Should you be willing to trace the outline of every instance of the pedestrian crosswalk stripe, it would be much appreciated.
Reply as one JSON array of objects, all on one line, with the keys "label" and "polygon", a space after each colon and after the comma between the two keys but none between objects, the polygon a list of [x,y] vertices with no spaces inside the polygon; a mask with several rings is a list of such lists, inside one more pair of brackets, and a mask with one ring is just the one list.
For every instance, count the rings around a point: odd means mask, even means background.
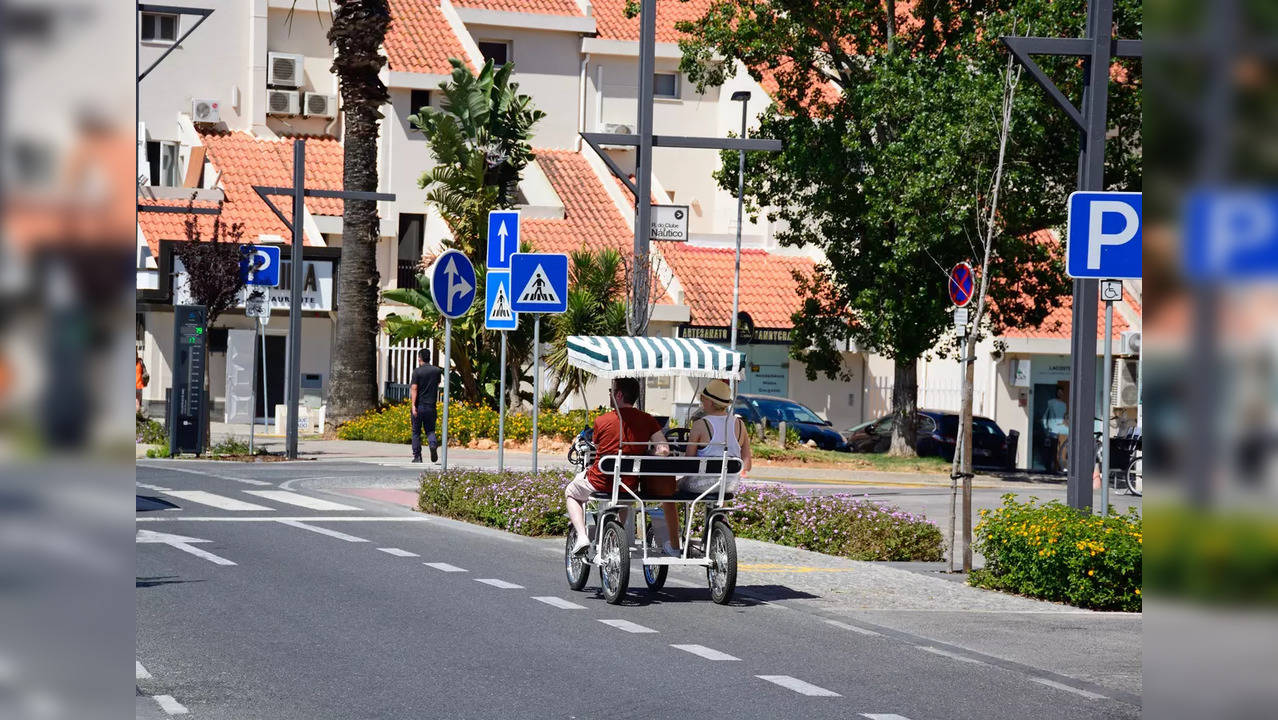
[{"label": "pedestrian crosswalk stripe", "polygon": [[535,596],[531,599],[562,609],[586,609],[581,605],[553,596]]},{"label": "pedestrian crosswalk stripe", "polygon": [[331,501],[282,490],[245,490],[249,494],[266,499],[320,511],[353,511],[359,508]]},{"label": "pedestrian crosswalk stripe", "polygon": [[506,294],[505,285],[499,285],[496,294],[494,301],[491,315],[491,319],[495,321],[502,320],[510,320],[513,316],[509,300]]},{"label": "pedestrian crosswalk stripe", "polygon": [[280,523],[289,526],[307,530],[320,534],[350,542],[369,542],[366,539],[344,533],[326,528],[310,525],[299,521],[291,520],[279,520]]},{"label": "pedestrian crosswalk stripe", "polygon": [[740,659],[734,656],[697,644],[673,644],[670,646],[710,660],[717,661],[739,661]]},{"label": "pedestrian crosswalk stripe", "polygon": [[171,695],[158,695],[152,697],[166,714],[170,715],[189,714],[187,708],[180,703]]},{"label": "pedestrian crosswalk stripe", "polygon": [[135,660],[135,679],[150,679],[152,676],[144,667],[140,662]]},{"label": "pedestrian crosswalk stripe", "polygon": [[861,634],[872,636],[880,636],[880,633],[870,630],[862,628],[849,624],[834,620],[826,620],[825,622],[830,625]]},{"label": "pedestrian crosswalk stripe", "polygon": [[523,304],[527,303],[553,305],[557,305],[561,302],[541,264],[538,264],[524,289],[520,292],[519,301]]},{"label": "pedestrian crosswalk stripe", "polygon": [[415,553],[397,548],[388,547],[386,548],[378,548],[378,550],[388,554],[400,557],[418,557],[419,555]]},{"label": "pedestrian crosswalk stripe", "polygon": [[600,619],[599,622],[622,630],[631,633],[639,634],[646,633],[657,633],[658,631],[627,620],[617,619]]},{"label": "pedestrian crosswalk stripe", "polygon": [[167,490],[164,494],[192,502],[230,511],[273,511],[273,508],[215,494],[207,491],[191,490],[187,491],[173,490]]},{"label": "pedestrian crosswalk stripe", "polygon": [[475,579],[478,582],[502,589],[522,589],[524,586],[498,579],[489,578]]},{"label": "pedestrian crosswalk stripe", "polygon": [[915,646],[920,650],[959,661],[975,664],[985,664],[981,661],[939,648],[928,646]]},{"label": "pedestrian crosswalk stripe", "polygon": [[756,677],[778,685],[807,696],[824,697],[842,697],[837,693],[789,676],[783,675],[757,675]]},{"label": "pedestrian crosswalk stripe", "polygon": [[439,562],[432,563],[427,561],[424,565],[425,565],[444,572],[454,573],[461,572],[465,572],[467,570],[447,563]]},{"label": "pedestrian crosswalk stripe", "polygon": [[1079,695],[1088,699],[1107,699],[1106,696],[1071,686],[1045,678],[1031,678],[1032,681],[1051,687],[1068,692]]}]

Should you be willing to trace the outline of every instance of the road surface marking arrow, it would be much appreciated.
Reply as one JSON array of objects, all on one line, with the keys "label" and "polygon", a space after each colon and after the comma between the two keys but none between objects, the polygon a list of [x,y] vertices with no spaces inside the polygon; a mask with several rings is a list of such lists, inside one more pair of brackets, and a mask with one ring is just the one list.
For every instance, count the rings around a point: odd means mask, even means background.
[{"label": "road surface marking arrow", "polygon": [[139,529],[136,534],[136,543],[156,543],[168,545],[219,565],[234,566],[236,563],[193,546],[191,543],[205,543],[211,541],[203,539],[195,538],[172,534]]}]

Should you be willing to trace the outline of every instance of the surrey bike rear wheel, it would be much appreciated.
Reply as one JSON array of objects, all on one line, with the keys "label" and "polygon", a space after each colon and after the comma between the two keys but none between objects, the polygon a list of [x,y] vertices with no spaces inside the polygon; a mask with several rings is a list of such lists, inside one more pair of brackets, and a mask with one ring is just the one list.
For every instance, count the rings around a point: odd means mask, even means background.
[{"label": "surrey bike rear wheel", "polygon": [[613,516],[605,520],[598,561],[602,591],[605,599],[609,604],[619,604],[624,598],[628,585],[630,566],[629,544],[622,524]]},{"label": "surrey bike rear wheel", "polygon": [[572,549],[577,540],[577,534],[575,528],[570,523],[565,544],[565,569],[570,590],[579,591],[584,587],[589,577],[590,569],[582,554],[573,554]]},{"label": "surrey bike rear wheel", "polygon": [[725,519],[716,517],[712,522],[707,544],[707,555],[711,563],[707,568],[707,577],[712,599],[717,604],[727,604],[732,599],[735,589],[737,570],[737,557],[735,536]]},{"label": "surrey bike rear wheel", "polygon": [[[667,578],[669,567],[665,565],[645,565],[643,567],[643,574],[649,592],[655,593],[663,587]],[[648,555],[661,555],[661,550],[655,543],[652,527],[651,518],[646,518],[646,533],[649,540]]]}]

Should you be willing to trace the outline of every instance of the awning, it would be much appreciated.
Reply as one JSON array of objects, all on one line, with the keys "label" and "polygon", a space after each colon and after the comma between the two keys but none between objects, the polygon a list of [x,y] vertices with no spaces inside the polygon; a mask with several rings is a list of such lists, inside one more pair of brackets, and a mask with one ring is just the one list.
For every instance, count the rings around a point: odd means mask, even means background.
[{"label": "awning", "polygon": [[570,336],[567,340],[568,360],[570,365],[604,378],[623,377],[653,377],[672,376],[735,379],[743,378],[744,355],[697,339],[653,337]]}]

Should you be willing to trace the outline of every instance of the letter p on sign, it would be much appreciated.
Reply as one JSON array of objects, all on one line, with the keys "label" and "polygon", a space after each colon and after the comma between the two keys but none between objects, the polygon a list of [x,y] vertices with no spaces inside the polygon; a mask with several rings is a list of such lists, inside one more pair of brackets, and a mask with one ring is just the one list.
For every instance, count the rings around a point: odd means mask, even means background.
[{"label": "letter p on sign", "polygon": [[1076,192],[1069,197],[1067,243],[1067,274],[1076,278],[1100,278],[1105,279],[1140,278],[1142,271],[1142,206],[1140,193],[1105,192]]}]

